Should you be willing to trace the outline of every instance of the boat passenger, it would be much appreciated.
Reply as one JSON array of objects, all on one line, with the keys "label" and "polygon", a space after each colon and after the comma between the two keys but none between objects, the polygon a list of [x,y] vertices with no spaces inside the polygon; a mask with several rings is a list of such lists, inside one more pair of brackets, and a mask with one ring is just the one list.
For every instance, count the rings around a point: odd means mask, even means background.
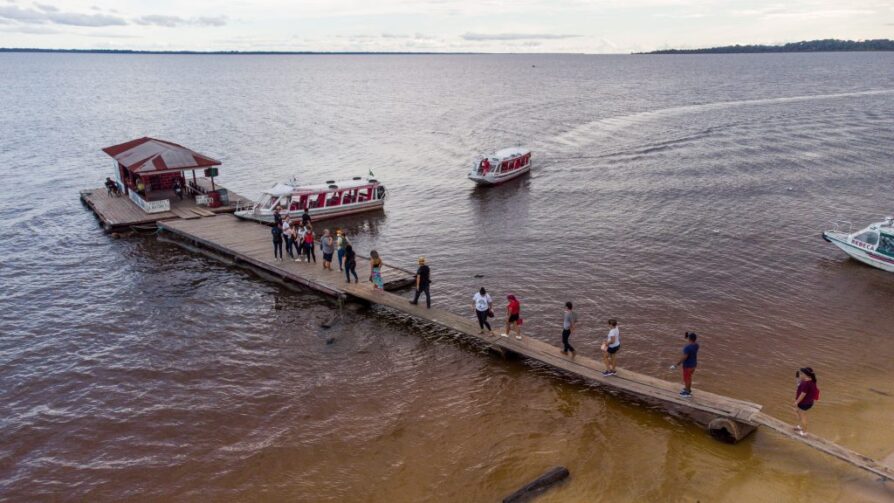
[{"label": "boat passenger", "polygon": [[352,274],[357,284],[359,281],[356,271],[356,255],[351,244],[345,240],[345,253],[344,270],[346,277],[346,282],[350,284],[350,278]]},{"label": "boat passenger", "polygon": [[520,317],[520,303],[515,296],[511,294],[507,296],[508,303],[507,308],[507,318],[505,331],[501,336],[508,337],[510,331],[514,328],[516,332],[516,339],[522,340],[521,329],[522,320]]},{"label": "boat passenger", "polygon": [[281,208],[278,204],[274,209],[273,212],[274,225],[281,225],[282,221]]},{"label": "boat passenger", "polygon": [[569,340],[575,329],[576,325],[577,317],[573,310],[573,303],[569,301],[565,303],[563,323],[562,339],[563,345],[562,354],[566,354],[570,351],[571,355],[575,356],[575,349],[570,345]]},{"label": "boat passenger", "polygon": [[274,260],[283,261],[282,254],[283,243],[282,236],[282,228],[278,225],[274,225],[271,229],[274,251]]},{"label": "boat passenger", "polygon": [[384,263],[375,249],[370,252],[370,275],[369,279],[373,284],[374,290],[378,291],[384,289],[382,276],[381,275],[381,269]]},{"label": "boat passenger", "polygon": [[305,241],[305,235],[308,229],[303,225],[298,225],[296,232],[296,241],[295,246],[298,257],[299,262],[303,260]]},{"label": "boat passenger", "polygon": [[308,211],[308,208],[305,207],[302,214],[301,219],[301,221],[302,225],[306,226],[312,222],[312,219]]},{"label": "boat passenger", "polygon": [[295,237],[296,235],[294,230],[292,227],[290,217],[286,214],[282,222],[283,235],[284,235],[286,251],[290,258],[294,260],[295,256],[293,252],[293,247],[295,243]]}]

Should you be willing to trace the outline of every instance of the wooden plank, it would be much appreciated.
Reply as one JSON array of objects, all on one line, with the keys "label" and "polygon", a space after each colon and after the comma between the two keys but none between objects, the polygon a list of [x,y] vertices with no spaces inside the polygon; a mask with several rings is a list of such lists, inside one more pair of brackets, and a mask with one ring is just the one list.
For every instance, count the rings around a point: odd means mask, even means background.
[{"label": "wooden plank", "polygon": [[795,426],[763,413],[758,413],[752,418],[756,423],[765,426],[790,439],[794,440],[874,474],[888,480],[894,480],[894,469],[866,456],[851,450],[818,436],[808,433],[802,436],[795,431]]}]

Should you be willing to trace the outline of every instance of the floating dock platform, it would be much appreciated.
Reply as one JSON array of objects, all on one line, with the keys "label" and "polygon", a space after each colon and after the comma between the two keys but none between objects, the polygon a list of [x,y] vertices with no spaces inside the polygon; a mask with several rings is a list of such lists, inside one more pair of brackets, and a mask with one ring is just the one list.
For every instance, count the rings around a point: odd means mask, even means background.
[{"label": "floating dock platform", "polygon": [[[147,213],[123,193],[119,196],[110,195],[105,187],[101,188],[82,190],[80,196],[82,202],[92,210],[107,232],[117,232],[130,230],[135,227],[153,227],[160,221],[179,219],[195,219],[235,212],[238,206],[250,204],[250,200],[232,191],[228,191],[228,203],[217,208],[213,208],[197,204],[195,198],[184,196],[183,201],[176,197],[170,197],[170,210],[156,213]],[[195,183],[206,192],[211,192],[211,184],[208,178],[198,178]],[[216,184],[215,189],[224,189]]]},{"label": "floating dock platform", "polygon": [[[792,425],[763,413],[761,405],[696,389],[691,399],[679,396],[679,384],[662,380],[626,369],[619,369],[616,376],[603,376],[603,363],[582,355],[572,357],[561,353],[560,348],[529,336],[519,339],[497,335],[481,334],[476,321],[441,309],[409,304],[409,298],[373,289],[368,282],[346,284],[343,273],[323,270],[320,264],[312,264],[274,261],[272,254],[272,241],[268,226],[240,220],[230,215],[220,215],[199,220],[166,220],[158,223],[162,238],[231,264],[249,268],[268,278],[287,284],[298,284],[340,299],[350,298],[396,310],[419,320],[447,328],[504,355],[512,354],[540,362],[568,375],[578,377],[638,402],[660,406],[671,413],[691,420],[706,427],[713,436],[728,442],[740,441],[761,426],[765,426],[788,438],[799,442],[886,479],[894,479],[894,469],[874,460],[813,434],[799,435]],[[414,272],[387,265],[383,271],[386,290],[395,290],[414,284]],[[366,261],[358,258],[358,269],[365,273]]]}]

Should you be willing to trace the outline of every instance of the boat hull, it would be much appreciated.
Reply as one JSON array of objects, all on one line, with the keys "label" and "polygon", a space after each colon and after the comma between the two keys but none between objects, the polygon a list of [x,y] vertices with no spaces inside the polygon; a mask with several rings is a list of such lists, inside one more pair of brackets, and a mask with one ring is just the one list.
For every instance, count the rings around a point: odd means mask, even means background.
[{"label": "boat hull", "polygon": [[[365,212],[379,210],[384,207],[384,199],[377,199],[377,200],[343,206],[319,208],[310,208],[308,212],[313,221],[317,221],[334,218],[342,217]],[[272,224],[274,220],[272,212],[258,212],[253,209],[234,212],[236,217]],[[299,219],[303,213],[303,209],[293,211],[282,211],[279,213],[283,216],[287,215],[294,219]]]},{"label": "boat hull", "polygon": [[823,239],[831,243],[843,251],[851,257],[865,264],[890,272],[894,272],[894,259],[885,256],[877,253],[872,250],[863,249],[848,242],[848,236],[842,233],[830,231],[827,231],[822,234]]},{"label": "boat hull", "polygon": [[519,177],[529,172],[531,169],[533,163],[529,163],[528,165],[508,173],[503,173],[495,175],[490,174],[482,176],[473,173],[468,175],[468,178],[479,185],[488,186],[498,185]]}]

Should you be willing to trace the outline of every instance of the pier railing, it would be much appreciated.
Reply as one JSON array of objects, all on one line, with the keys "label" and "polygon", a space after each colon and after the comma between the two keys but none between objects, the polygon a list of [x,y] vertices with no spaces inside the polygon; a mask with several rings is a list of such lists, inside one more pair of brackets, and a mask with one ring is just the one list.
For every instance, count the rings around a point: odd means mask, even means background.
[{"label": "pier railing", "polygon": [[128,193],[131,200],[147,213],[158,213],[170,211],[170,201],[167,199],[152,201],[145,201],[135,190],[130,190]]}]

